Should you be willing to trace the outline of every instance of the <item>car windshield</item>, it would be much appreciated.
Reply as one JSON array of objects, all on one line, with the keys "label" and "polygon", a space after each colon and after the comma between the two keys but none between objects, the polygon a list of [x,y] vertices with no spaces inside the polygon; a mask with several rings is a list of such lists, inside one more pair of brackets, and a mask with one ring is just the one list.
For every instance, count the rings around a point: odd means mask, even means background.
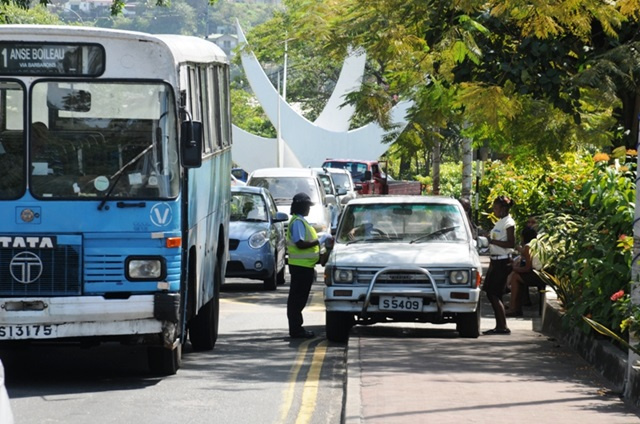
[{"label": "car windshield", "polygon": [[352,189],[351,185],[350,180],[347,174],[336,173],[332,173],[332,177],[336,186],[336,189],[341,188],[345,189],[345,190],[349,191]]},{"label": "car windshield", "polygon": [[332,178],[328,175],[324,174],[320,174],[319,176],[322,183],[325,194],[330,195],[334,195],[333,187],[331,179]]},{"label": "car windshield", "polygon": [[349,205],[344,213],[337,235],[337,241],[346,243],[361,242],[377,242],[381,241],[421,243],[425,242],[444,241],[451,242],[468,241],[468,235],[460,209],[453,205],[420,203],[416,204],[400,203],[396,204],[383,204]]},{"label": "car windshield", "polygon": [[266,209],[266,205],[262,196],[258,194],[238,192],[239,193],[232,193],[231,212],[231,221],[238,221],[261,222],[267,221],[268,217]]},{"label": "car windshield", "polygon": [[290,204],[295,194],[302,192],[306,193],[310,198],[312,202],[316,203],[320,202],[316,186],[312,177],[253,177],[250,181],[250,185],[265,188],[269,190],[277,204]]}]

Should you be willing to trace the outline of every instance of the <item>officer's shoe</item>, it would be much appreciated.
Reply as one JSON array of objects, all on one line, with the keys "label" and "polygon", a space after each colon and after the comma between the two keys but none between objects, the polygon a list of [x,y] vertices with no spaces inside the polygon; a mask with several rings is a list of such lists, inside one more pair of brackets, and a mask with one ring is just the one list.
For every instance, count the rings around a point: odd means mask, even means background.
[{"label": "officer's shoe", "polygon": [[294,333],[290,333],[290,337],[292,338],[301,339],[307,339],[315,337],[315,336],[314,332],[307,330],[302,330]]}]

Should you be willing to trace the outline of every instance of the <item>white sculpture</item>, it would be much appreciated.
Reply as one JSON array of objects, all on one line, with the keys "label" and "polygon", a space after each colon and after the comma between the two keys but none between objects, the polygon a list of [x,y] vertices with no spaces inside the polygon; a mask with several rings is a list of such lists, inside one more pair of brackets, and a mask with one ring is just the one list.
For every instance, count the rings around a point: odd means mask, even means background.
[{"label": "white sculpture", "polygon": [[[357,51],[346,58],[334,92],[315,122],[310,122],[291,107],[282,97],[273,86],[253,53],[243,53],[241,58],[245,73],[253,91],[272,124],[277,128],[279,122],[282,151],[278,152],[278,140],[261,137],[249,133],[233,125],[232,131],[233,141],[232,154],[234,162],[248,171],[266,167],[299,167],[320,166],[325,158],[348,158],[368,160],[378,159],[388,149],[388,145],[381,143],[385,132],[379,125],[372,123],[354,130],[347,130],[355,108],[350,106],[340,107],[346,94],[360,88],[366,55]],[[398,133],[406,126],[405,115],[412,102],[400,102],[391,110],[392,122],[399,125]],[[247,44],[247,42],[239,23],[236,23],[239,43]]]}]

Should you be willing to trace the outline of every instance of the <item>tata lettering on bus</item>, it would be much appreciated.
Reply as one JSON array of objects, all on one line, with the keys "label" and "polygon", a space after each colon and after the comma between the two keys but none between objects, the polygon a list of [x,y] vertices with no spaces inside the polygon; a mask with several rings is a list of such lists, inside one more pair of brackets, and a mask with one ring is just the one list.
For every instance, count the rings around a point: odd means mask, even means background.
[{"label": "tata lettering on bus", "polygon": [[0,341],[50,340],[141,343],[147,345],[150,371],[157,374],[174,374],[180,366],[182,347],[188,338],[195,350],[209,350],[214,348],[218,333],[220,287],[223,282],[228,254],[231,148],[228,57],[214,44],[196,37],[163,35],[79,27],[27,25],[0,25],[0,205]]}]

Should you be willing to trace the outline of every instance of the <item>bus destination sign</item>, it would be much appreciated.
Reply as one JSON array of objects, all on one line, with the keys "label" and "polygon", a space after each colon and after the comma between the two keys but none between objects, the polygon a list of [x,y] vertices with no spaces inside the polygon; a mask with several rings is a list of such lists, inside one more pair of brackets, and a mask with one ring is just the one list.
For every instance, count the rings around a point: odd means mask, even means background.
[{"label": "bus destination sign", "polygon": [[103,48],[98,45],[82,44],[33,43],[0,41],[0,75],[46,75],[69,76],[100,76],[104,71],[105,60]]}]

